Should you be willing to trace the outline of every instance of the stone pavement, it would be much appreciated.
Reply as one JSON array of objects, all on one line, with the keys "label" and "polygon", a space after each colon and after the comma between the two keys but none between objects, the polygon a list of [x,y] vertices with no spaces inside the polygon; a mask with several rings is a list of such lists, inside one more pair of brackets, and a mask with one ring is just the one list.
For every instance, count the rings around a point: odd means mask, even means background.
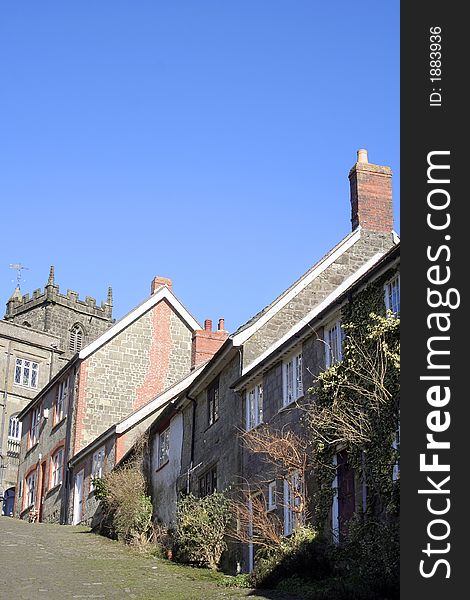
[{"label": "stone pavement", "polygon": [[248,597],[253,600],[265,598],[275,598],[281,600],[286,596],[279,594],[255,595],[249,590],[226,588],[216,585],[207,571],[191,569],[140,554],[125,547],[121,544],[91,533],[88,528],[45,524],[32,524],[7,517],[0,517],[0,598],[14,600],[104,599],[173,600],[198,600]]}]

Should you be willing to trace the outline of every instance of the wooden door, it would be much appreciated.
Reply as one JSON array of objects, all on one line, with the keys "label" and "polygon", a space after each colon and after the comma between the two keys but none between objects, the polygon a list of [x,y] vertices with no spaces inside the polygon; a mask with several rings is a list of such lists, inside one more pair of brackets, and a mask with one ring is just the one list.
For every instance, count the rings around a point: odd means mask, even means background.
[{"label": "wooden door", "polygon": [[339,537],[340,541],[344,540],[348,529],[347,523],[353,516],[355,512],[355,473],[348,463],[347,457],[347,453],[344,451],[337,454],[337,460],[338,502],[338,515]]}]

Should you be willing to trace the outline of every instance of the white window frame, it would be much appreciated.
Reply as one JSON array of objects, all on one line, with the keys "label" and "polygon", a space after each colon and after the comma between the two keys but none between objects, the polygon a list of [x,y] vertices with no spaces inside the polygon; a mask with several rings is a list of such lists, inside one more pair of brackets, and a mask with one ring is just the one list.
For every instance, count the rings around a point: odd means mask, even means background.
[{"label": "white window frame", "polygon": [[19,441],[21,440],[22,422],[19,420],[17,415],[11,415],[9,419],[8,440]]},{"label": "white window frame", "polygon": [[[400,453],[400,437],[401,433],[400,428],[400,422],[398,422],[397,428],[395,434],[395,438],[391,446]],[[400,462],[399,457],[394,465],[392,473],[392,480],[396,482],[399,478],[400,472]]]},{"label": "white window frame", "polygon": [[339,544],[339,514],[338,477],[337,469],[338,463],[338,458],[336,453],[333,457],[333,464],[335,471],[335,476],[332,482],[333,497],[332,502],[331,521],[332,539],[334,544]]},{"label": "white window frame", "polygon": [[26,496],[25,508],[32,507],[35,503],[35,498],[36,488],[37,474],[36,469],[30,473],[26,479]]},{"label": "white window frame", "polygon": [[67,377],[58,384],[56,399],[54,407],[54,425],[60,422],[64,418],[66,414],[69,396],[69,379],[71,378]]},{"label": "white window frame", "polygon": [[327,369],[342,360],[343,356],[343,351],[344,331],[342,327],[341,319],[337,317],[326,325],[324,329],[325,355],[325,365]]},{"label": "white window frame", "polygon": [[29,359],[16,357],[15,363],[14,384],[35,389],[38,387],[39,369],[39,363],[36,362]]},{"label": "white window frame", "polygon": [[294,471],[288,475],[289,479],[284,479],[283,483],[284,485],[284,535],[286,536],[291,535],[294,530],[300,525],[302,524],[302,515],[293,509],[297,504],[298,498],[294,498],[293,490],[298,488],[302,494],[303,483],[298,471]]},{"label": "white window frame", "polygon": [[277,508],[277,484],[276,480],[274,480],[268,483],[267,506],[267,508],[268,512],[273,510]]},{"label": "white window frame", "polygon": [[103,471],[105,455],[105,445],[96,450],[93,454],[92,459],[92,466],[90,482],[90,491],[93,491],[95,489],[94,480],[97,479],[101,479],[103,475]]},{"label": "white window frame", "polygon": [[64,447],[62,446],[52,455],[51,460],[51,471],[50,490],[62,483],[63,476],[64,454]]},{"label": "white window frame", "polygon": [[157,460],[157,469],[162,467],[169,462],[170,438],[170,425],[158,434]]},{"label": "white window frame", "polygon": [[263,381],[258,381],[254,386],[246,391],[246,431],[249,431],[254,428],[263,423]]},{"label": "white window frame", "polygon": [[38,442],[40,433],[40,428],[42,412],[42,407],[41,405],[33,409],[31,416],[31,423],[29,439],[29,446],[30,448]]},{"label": "white window frame", "polygon": [[287,406],[296,401],[304,395],[303,386],[303,362],[302,349],[297,349],[288,356],[283,362],[282,370],[283,372],[283,407]]},{"label": "white window frame", "polygon": [[387,313],[390,311],[396,316],[400,314],[400,274],[398,273],[388,281],[384,286],[384,296],[385,306]]}]

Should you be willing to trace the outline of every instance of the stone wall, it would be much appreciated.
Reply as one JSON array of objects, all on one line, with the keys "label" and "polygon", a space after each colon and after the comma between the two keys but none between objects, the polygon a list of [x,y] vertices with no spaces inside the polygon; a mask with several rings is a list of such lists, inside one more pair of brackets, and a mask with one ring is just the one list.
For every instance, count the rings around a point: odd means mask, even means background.
[{"label": "stone wall", "polygon": [[160,393],[189,373],[191,357],[191,331],[166,301],[163,300],[83,361],[80,367],[80,386],[74,452],[78,452],[111,426],[156,397]]},{"label": "stone wall", "polygon": [[[41,396],[40,406],[42,415],[38,442],[33,447],[28,447],[28,437],[31,424],[32,410],[28,413],[23,421],[23,427],[18,474],[18,482],[21,482],[21,494],[18,494],[15,513],[22,518],[28,518],[29,507],[24,502],[26,484],[25,479],[32,470],[37,469],[37,489],[39,489],[39,481],[40,465],[45,464],[44,479],[47,491],[44,498],[43,521],[59,522],[61,518],[61,506],[65,491],[65,482],[51,489],[49,485],[51,474],[51,458],[57,449],[64,446],[64,467],[68,459],[68,448],[66,444],[66,439],[71,417],[73,402],[73,369],[70,369],[59,382]],[[70,395],[65,418],[54,424],[54,404],[57,396],[58,386],[68,375]],[[40,498],[36,498],[36,506],[39,506]],[[44,410],[49,411],[46,419]],[[63,469],[63,480],[65,473],[65,468]]]},{"label": "stone wall", "polygon": [[59,346],[64,352],[66,358],[70,358],[75,352],[70,349],[70,331],[77,322],[83,330],[82,347],[83,347],[98,337],[112,325],[112,298],[110,289],[107,302],[103,302],[98,307],[94,298],[87,296],[84,301],[80,299],[78,293],[68,289],[66,294],[61,294],[58,286],[54,283],[53,270],[52,268],[50,279],[44,290],[38,289],[33,292],[32,296],[16,294],[8,301],[5,319],[10,322],[26,326],[55,335],[59,338]]},{"label": "stone wall", "polygon": [[[207,388],[196,397],[195,437],[194,444],[194,466],[201,465],[193,471],[190,479],[191,491],[198,494],[199,478],[212,467],[217,466],[218,489],[223,490],[239,483],[239,454],[238,431],[242,424],[242,407],[235,392],[229,387],[240,374],[240,360],[237,355],[221,372],[218,377],[219,383],[219,418],[209,427],[208,422]],[[192,428],[192,407],[190,403],[184,412],[184,438],[182,456],[182,468],[179,489],[186,489],[186,472],[190,465],[191,434]]]},{"label": "stone wall", "polygon": [[392,235],[366,231],[362,231],[359,240],[355,243],[300,292],[257,331],[253,334],[245,344],[243,358],[244,366],[248,365],[285,334],[310,311],[330,294],[342,283],[377,253],[384,253],[391,248],[393,244]]},{"label": "stone wall", "polygon": [[[19,444],[13,440],[8,439],[10,417],[17,414],[35,397],[39,390],[47,384],[52,376],[63,366],[64,362],[63,356],[57,348],[58,344],[58,338],[32,329],[4,321],[0,321],[0,393],[3,405],[0,409],[0,453],[3,457],[2,466],[0,470],[0,490],[4,491],[16,485],[19,456]],[[34,387],[22,383],[18,384],[15,380],[16,358],[38,363],[38,379]]]},{"label": "stone wall", "polygon": [[67,523],[73,523],[75,495],[75,476],[83,470],[84,474],[83,486],[82,511],[80,522],[93,527],[99,524],[101,517],[101,513],[99,507],[99,502],[96,498],[94,489],[92,489],[92,474],[93,454],[104,446],[105,450],[105,457],[103,467],[103,475],[111,471],[115,464],[116,450],[115,437],[111,436],[84,456],[73,467],[70,471],[69,490],[69,498],[68,505],[66,509],[67,519]]}]

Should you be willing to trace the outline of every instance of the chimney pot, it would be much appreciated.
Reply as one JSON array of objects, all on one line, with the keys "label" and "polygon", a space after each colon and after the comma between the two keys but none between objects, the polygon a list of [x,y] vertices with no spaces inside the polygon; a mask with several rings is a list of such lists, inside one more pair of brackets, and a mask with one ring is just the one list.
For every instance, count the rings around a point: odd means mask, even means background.
[{"label": "chimney pot", "polygon": [[368,151],[365,149],[359,149],[357,152],[357,162],[362,163],[368,163]]},{"label": "chimney pot", "polygon": [[225,331],[224,323],[224,319],[222,318],[220,318],[218,322],[218,331]]},{"label": "chimney pot", "polygon": [[204,322],[204,330],[207,331],[212,331],[212,320],[210,319],[206,319]]}]

